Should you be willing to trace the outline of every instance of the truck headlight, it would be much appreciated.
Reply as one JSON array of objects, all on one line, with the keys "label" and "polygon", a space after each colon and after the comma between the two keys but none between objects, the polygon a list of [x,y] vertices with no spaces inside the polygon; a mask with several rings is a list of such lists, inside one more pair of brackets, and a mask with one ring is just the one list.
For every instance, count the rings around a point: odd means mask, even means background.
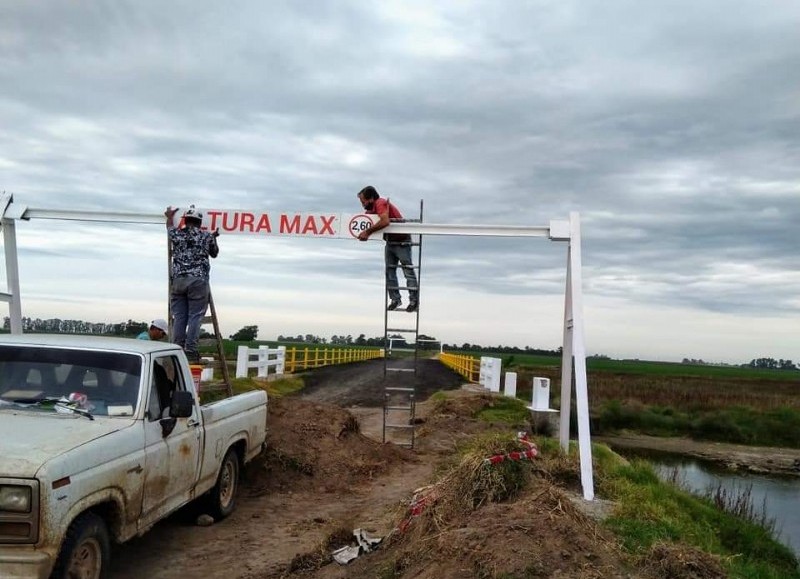
[{"label": "truck headlight", "polygon": [[0,511],[27,513],[31,511],[31,488],[27,486],[20,486],[4,485],[0,487]]}]

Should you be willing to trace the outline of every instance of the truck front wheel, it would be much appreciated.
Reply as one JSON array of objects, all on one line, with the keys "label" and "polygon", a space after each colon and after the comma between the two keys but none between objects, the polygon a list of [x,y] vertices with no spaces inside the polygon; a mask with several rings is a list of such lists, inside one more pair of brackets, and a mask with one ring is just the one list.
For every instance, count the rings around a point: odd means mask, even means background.
[{"label": "truck front wheel", "polygon": [[76,518],[67,531],[56,565],[50,579],[103,579],[107,575],[110,557],[110,543],[107,529],[103,520],[93,513],[87,512]]},{"label": "truck front wheel", "polygon": [[229,449],[222,462],[220,470],[216,484],[210,492],[207,502],[207,509],[210,515],[217,520],[223,519],[232,513],[235,507],[239,483],[239,462],[237,454],[234,449]]}]

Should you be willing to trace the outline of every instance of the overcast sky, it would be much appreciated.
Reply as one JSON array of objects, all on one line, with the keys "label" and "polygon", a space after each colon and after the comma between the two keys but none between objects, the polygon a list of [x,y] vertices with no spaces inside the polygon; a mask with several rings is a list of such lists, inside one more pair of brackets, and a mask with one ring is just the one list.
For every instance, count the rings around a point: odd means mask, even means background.
[{"label": "overcast sky", "polygon": [[[579,211],[582,225],[587,352],[627,358],[745,362],[760,356],[800,360],[800,3],[787,0],[642,2],[621,0],[302,2],[175,0],[57,1],[2,0],[0,15],[0,188],[30,207],[161,213],[168,204],[283,212],[355,213],[357,191],[371,183],[410,217],[418,214],[421,199],[427,223],[541,225]],[[224,334],[255,323],[262,339],[299,334],[383,334],[382,243],[222,235],[220,256],[212,265],[212,287]],[[423,248],[420,331],[446,341],[557,348],[561,342],[566,251],[564,244],[538,239],[428,237]],[[114,226],[34,220],[17,224],[23,315],[116,322],[166,316],[166,235],[155,225]]]}]

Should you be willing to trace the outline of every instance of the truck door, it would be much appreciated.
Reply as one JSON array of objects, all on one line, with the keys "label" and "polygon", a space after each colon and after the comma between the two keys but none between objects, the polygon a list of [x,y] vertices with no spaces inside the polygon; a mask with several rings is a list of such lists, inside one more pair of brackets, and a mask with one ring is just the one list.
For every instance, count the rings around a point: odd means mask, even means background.
[{"label": "truck door", "polygon": [[149,525],[192,498],[199,473],[202,433],[198,405],[190,417],[177,419],[171,432],[165,433],[162,422],[169,421],[169,406],[173,391],[178,390],[187,390],[186,380],[177,355],[153,356],[151,367],[150,384],[145,421],[145,480],[142,525]]}]

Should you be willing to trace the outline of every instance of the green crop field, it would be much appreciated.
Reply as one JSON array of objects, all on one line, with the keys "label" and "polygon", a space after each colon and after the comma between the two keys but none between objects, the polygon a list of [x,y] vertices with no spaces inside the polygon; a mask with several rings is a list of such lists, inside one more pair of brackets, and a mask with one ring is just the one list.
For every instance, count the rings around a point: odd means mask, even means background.
[{"label": "green crop field", "polygon": [[[627,430],[661,436],[688,436],[697,439],[768,446],[800,447],[800,371],[629,360],[592,359],[587,360],[589,401],[593,433],[601,434]],[[560,399],[561,359],[556,356],[547,356],[483,352],[472,352],[474,356],[489,355],[503,359],[503,371],[517,372],[517,398],[531,400],[532,378],[536,376],[551,379],[550,408],[559,408]]]},{"label": "green crop field", "polygon": [[[635,360],[619,360],[600,358],[587,358],[587,371],[599,371],[623,374],[658,375],[667,376],[692,376],[714,378],[750,378],[762,380],[800,380],[800,370],[760,369],[736,366],[721,366]],[[461,354],[475,356],[490,356],[502,359],[504,369],[515,366],[544,367],[561,366],[561,357],[540,355],[499,353],[498,352],[457,352]]]}]

